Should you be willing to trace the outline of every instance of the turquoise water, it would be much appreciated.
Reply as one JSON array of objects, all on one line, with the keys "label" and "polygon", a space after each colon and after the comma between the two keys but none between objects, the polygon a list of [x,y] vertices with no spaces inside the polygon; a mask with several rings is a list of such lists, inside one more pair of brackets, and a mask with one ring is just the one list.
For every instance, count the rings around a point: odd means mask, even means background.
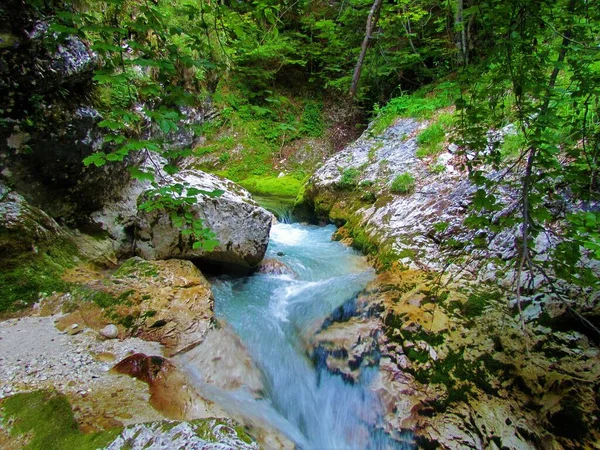
[{"label": "turquoise water", "polygon": [[322,325],[325,318],[344,303],[354,298],[374,276],[364,257],[341,243],[331,241],[334,226],[321,227],[292,224],[276,224],[272,229],[267,258],[276,258],[285,263],[294,275],[275,275],[259,274],[242,278],[221,277],[213,281],[216,315],[230,324],[246,346],[252,358],[263,374],[267,392],[262,400],[239,399],[235,408],[245,414],[262,415],[269,424],[283,433],[303,449],[366,449],[403,448],[400,444],[377,430],[381,412],[379,401],[368,387],[377,369],[364,370],[362,380],[354,384],[346,383],[341,377],[315,365],[308,350],[307,341]]}]

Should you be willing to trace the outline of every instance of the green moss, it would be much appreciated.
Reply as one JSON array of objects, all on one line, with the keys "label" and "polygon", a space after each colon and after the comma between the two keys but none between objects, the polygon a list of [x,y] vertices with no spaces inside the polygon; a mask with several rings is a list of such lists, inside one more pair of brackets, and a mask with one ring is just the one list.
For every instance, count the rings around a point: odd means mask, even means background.
[{"label": "green moss", "polygon": [[401,258],[399,254],[393,250],[388,251],[384,250],[383,251],[379,251],[377,256],[382,270],[387,270],[391,268],[393,264]]},{"label": "green moss", "polygon": [[360,200],[369,203],[374,203],[377,199],[377,197],[375,193],[367,190],[368,191],[363,192],[360,197]]},{"label": "green moss", "polygon": [[23,448],[31,450],[87,450],[104,447],[114,440],[121,430],[117,429],[96,433],[85,434],[81,432],[75,420],[69,403],[65,396],[52,391],[36,391],[31,393],[17,394],[4,400],[1,406],[1,413],[5,423],[9,424],[10,434],[14,436],[27,436],[28,444]]},{"label": "green moss", "polygon": [[72,285],[60,279],[66,269],[74,265],[74,259],[77,255],[77,248],[69,242],[60,242],[45,250],[41,250],[37,253],[22,254],[15,258],[2,261],[0,265],[0,313],[15,311],[30,306],[39,299],[40,293],[49,295],[54,292],[67,292]]},{"label": "green moss", "polygon": [[96,304],[102,308],[108,308],[115,305],[122,303],[121,299],[113,296],[103,291],[93,289],[83,286],[73,286],[71,292],[77,300],[85,302],[92,302]]},{"label": "green moss", "polygon": [[153,264],[138,257],[134,257],[127,260],[114,272],[113,276],[117,278],[125,278],[148,277],[157,277],[159,273],[157,267]]},{"label": "green moss", "polygon": [[449,352],[446,358],[438,360],[434,363],[428,378],[429,382],[433,384],[442,384],[447,388],[448,396],[443,406],[447,406],[453,402],[462,401],[466,401],[468,392],[471,390],[463,383],[469,379],[471,373],[468,362],[463,358],[462,351],[458,352]]},{"label": "green moss", "polygon": [[424,351],[417,350],[413,348],[409,348],[406,352],[406,355],[411,361],[416,362],[425,363],[429,360],[429,356],[428,352]]},{"label": "green moss", "polygon": [[352,247],[360,251],[366,255],[371,254],[377,254],[378,246],[366,232],[360,228],[356,228],[351,228],[349,235],[352,239]]},{"label": "green moss", "polygon": [[213,430],[219,425],[224,425],[228,429],[233,429],[238,438],[246,443],[250,444],[254,442],[253,440],[242,426],[233,424],[223,419],[198,419],[190,422],[190,424],[194,429],[194,431],[198,437],[209,442],[219,442],[219,437],[214,434]]},{"label": "green moss", "polygon": [[341,178],[337,185],[339,189],[346,190],[351,190],[355,189],[358,183],[358,180],[360,176],[360,171],[356,168],[347,168],[343,170]]},{"label": "green moss", "polygon": [[484,313],[485,308],[490,302],[498,297],[499,293],[496,291],[487,292],[483,291],[479,291],[473,293],[469,295],[467,301],[463,305],[461,309],[462,314],[468,318],[474,318],[479,316]]},{"label": "green moss", "polygon": [[405,173],[398,175],[393,181],[390,188],[391,192],[398,194],[408,194],[414,191],[415,184],[415,180],[412,174],[405,172]]},{"label": "green moss", "polygon": [[276,196],[281,197],[296,198],[300,192],[303,185],[302,181],[292,176],[274,177],[265,176],[267,177],[252,177],[239,181],[238,183],[253,194],[265,196]]}]

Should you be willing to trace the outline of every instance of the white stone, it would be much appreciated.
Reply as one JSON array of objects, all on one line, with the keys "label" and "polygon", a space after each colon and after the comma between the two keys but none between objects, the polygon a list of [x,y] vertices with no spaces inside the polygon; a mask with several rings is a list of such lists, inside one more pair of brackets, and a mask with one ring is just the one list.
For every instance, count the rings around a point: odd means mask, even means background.
[{"label": "white stone", "polygon": [[104,337],[108,339],[114,339],[118,337],[118,333],[119,331],[116,325],[112,324],[108,324],[110,325],[107,325],[99,331],[99,334]]}]

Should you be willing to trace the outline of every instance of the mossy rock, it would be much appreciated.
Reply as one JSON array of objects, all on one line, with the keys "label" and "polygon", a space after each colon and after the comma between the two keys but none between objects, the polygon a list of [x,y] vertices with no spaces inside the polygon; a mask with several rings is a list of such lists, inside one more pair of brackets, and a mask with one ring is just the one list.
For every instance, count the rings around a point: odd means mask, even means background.
[{"label": "mossy rock", "polygon": [[302,187],[302,182],[296,178],[288,175],[289,176],[277,177],[251,177],[237,182],[243,187],[254,194],[265,196],[276,196],[281,197],[296,198]]},{"label": "mossy rock", "polygon": [[105,447],[121,432],[120,428],[103,432],[86,434],[81,432],[72,412],[70,404],[65,396],[54,391],[44,390],[18,394],[5,399],[0,406],[0,411],[4,423],[8,425],[10,435],[25,443],[23,448],[30,450],[88,450]]}]

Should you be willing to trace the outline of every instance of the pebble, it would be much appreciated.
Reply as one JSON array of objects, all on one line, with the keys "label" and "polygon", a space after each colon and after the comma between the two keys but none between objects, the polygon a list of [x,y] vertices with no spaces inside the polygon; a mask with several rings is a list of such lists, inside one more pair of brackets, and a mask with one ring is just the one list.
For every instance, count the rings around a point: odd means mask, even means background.
[{"label": "pebble", "polygon": [[113,324],[109,324],[103,328],[99,331],[100,335],[108,339],[114,339],[118,337],[118,328]]}]

